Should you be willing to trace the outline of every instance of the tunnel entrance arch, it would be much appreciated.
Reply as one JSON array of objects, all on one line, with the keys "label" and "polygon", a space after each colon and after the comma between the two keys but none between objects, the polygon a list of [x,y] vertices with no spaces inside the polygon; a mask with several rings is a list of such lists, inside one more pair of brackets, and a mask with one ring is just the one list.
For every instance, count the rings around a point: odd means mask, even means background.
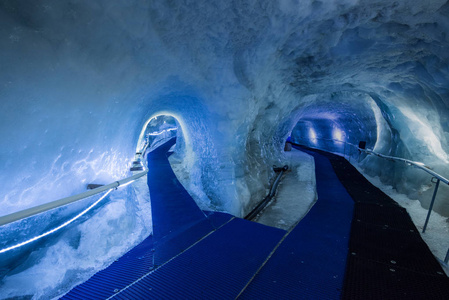
[{"label": "tunnel entrance arch", "polygon": [[188,132],[183,118],[173,113],[162,111],[151,115],[144,123],[140,132],[136,147],[135,161],[141,161],[145,160],[145,154],[154,149],[169,139],[176,137],[176,151],[178,158],[182,159],[185,157],[192,157],[193,153]]},{"label": "tunnel entrance arch", "polygon": [[313,148],[340,154],[349,157],[358,158],[359,154],[357,150],[360,141],[366,142],[366,147],[372,149],[376,148],[380,135],[384,130],[385,125],[380,110],[369,95],[363,93],[349,92],[339,92],[337,93],[318,95],[315,100],[309,105],[305,107],[298,113],[297,122],[291,130],[289,136],[292,142]]},{"label": "tunnel entrance arch", "polygon": [[158,115],[151,118],[145,122],[145,125],[140,135],[136,150],[136,154],[141,153],[143,154],[146,150],[150,150],[158,145],[162,142],[168,139],[172,138],[176,136],[178,131],[179,125],[175,118],[169,115]]},{"label": "tunnel entrance arch", "polygon": [[[214,191],[208,184],[213,182],[212,180],[215,173],[211,172],[211,156],[214,152],[211,151],[212,143],[205,124],[205,119],[198,113],[185,113],[162,110],[146,116],[142,125],[136,147],[136,158],[138,158],[141,165],[148,165],[147,154],[173,137],[176,137],[176,142],[173,149],[173,154],[169,156],[170,166],[181,184],[192,197],[201,209],[210,211],[215,210],[217,206],[210,201],[215,196]],[[164,120],[169,126],[165,128],[156,126],[163,124]],[[170,130],[175,122],[177,130]],[[146,143],[148,144],[148,149],[144,149]],[[151,169],[151,163],[147,166]],[[164,135],[169,137],[164,139]]]}]

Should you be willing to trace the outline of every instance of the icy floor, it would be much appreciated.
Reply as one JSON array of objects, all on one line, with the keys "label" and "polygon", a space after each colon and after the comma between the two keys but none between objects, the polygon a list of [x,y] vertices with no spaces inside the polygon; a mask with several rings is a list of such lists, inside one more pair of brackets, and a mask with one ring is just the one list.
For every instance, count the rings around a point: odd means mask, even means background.
[{"label": "icy floor", "polygon": [[315,166],[313,157],[296,149],[291,149],[293,150],[285,153],[285,162],[289,167],[289,171],[285,174],[280,183],[275,197],[271,204],[255,219],[256,222],[267,225],[287,230],[291,228],[305,216],[315,202],[317,197],[316,193],[315,170]]},{"label": "icy floor", "polygon": [[[316,201],[315,165],[313,157],[296,149],[289,152],[285,152],[285,159],[283,163],[289,165],[289,171],[285,173],[278,187],[276,195],[273,200],[269,205],[255,220],[256,222],[270,226],[288,230],[304,217]],[[202,210],[211,208],[203,204],[207,202],[207,196],[199,189],[193,186],[188,173],[181,162],[173,155],[168,158],[172,168],[178,179],[183,186],[188,187],[190,193]]]},{"label": "icy floor", "polygon": [[[427,244],[434,255],[440,260],[444,260],[447,251],[449,246],[449,227],[448,218],[442,216],[435,212],[432,212],[430,220],[425,233],[421,233],[424,225],[428,210],[422,207],[419,201],[410,199],[406,195],[398,193],[397,191],[390,186],[383,184],[378,177],[372,177],[364,173],[362,169],[355,165],[354,165],[365,178],[406,209],[421,234],[422,238]],[[445,266],[443,266],[447,275],[449,276],[449,269]]]}]

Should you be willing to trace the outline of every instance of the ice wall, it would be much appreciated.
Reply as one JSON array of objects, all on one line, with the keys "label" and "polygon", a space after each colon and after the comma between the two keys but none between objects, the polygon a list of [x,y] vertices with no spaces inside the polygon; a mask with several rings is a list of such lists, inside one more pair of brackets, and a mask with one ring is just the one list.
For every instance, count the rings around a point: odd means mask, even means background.
[{"label": "ice wall", "polygon": [[[321,98],[335,105],[319,104],[321,111],[332,113],[344,97],[342,92],[359,93],[362,103],[375,102],[392,133],[392,139],[375,146],[398,155],[440,162],[447,165],[448,110],[447,103],[448,58],[445,50],[448,6],[444,1],[421,2],[347,1],[322,2],[318,1],[256,1],[234,2],[205,1],[185,2],[138,1],[128,4],[117,1],[63,1],[2,1],[1,6],[2,67],[1,112],[1,146],[2,214],[14,211],[81,191],[86,183],[112,181],[124,176],[130,163],[141,126],[152,115],[162,111],[178,115],[184,122],[194,158],[199,185],[217,208],[241,215],[263,194],[271,174],[268,167],[276,161],[284,139],[309,106]],[[364,136],[375,134],[371,123],[362,129]],[[352,108],[358,101],[348,100]]]},{"label": "ice wall", "polygon": [[0,251],[28,240],[60,225],[70,220],[98,200],[101,200],[95,207],[69,225],[58,231],[36,241],[6,252],[0,253],[0,299],[52,299],[65,293],[75,286],[83,282],[100,270],[106,267],[139,243],[151,233],[151,207],[146,177],[142,177],[131,186],[119,188],[102,199],[104,194],[93,196],[71,205],[0,227]]},{"label": "ice wall", "polygon": [[[449,127],[449,40],[449,3],[444,0],[422,1],[349,0],[311,1],[280,0],[213,1],[105,1],[5,1],[0,2],[0,188],[0,216],[83,191],[88,183],[109,183],[127,175],[141,131],[146,121],[156,114],[164,113],[175,117],[181,126],[185,147],[178,154],[190,174],[203,206],[243,216],[265,195],[272,173],[271,166],[282,161],[283,144],[298,121],[322,128],[317,134],[332,134],[332,128],[341,128],[343,138],[350,140],[367,140],[378,152],[422,161],[449,178]],[[398,190],[418,195],[425,206],[431,188],[422,185],[421,175],[374,158],[368,158],[362,163],[368,172],[394,184]],[[443,214],[449,215],[449,202],[443,193],[435,208]]]},{"label": "ice wall", "polygon": [[317,95],[312,104],[310,104],[301,111],[299,121],[292,130],[291,137],[293,142],[300,143],[310,147],[322,149],[343,154],[346,156],[359,156],[354,146],[358,146],[359,141],[365,141],[367,148],[373,149],[376,144],[378,133],[378,122],[376,119],[376,113],[380,115],[380,111],[373,100],[368,95],[357,92],[339,92],[335,93],[322,95]]}]

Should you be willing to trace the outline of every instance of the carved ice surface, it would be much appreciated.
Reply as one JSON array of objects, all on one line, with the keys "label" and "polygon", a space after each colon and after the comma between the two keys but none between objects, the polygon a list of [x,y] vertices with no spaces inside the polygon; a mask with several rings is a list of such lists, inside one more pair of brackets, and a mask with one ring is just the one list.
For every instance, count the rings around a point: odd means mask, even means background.
[{"label": "carved ice surface", "polygon": [[[352,0],[317,1],[313,0],[238,0],[158,1],[137,0],[130,3],[118,0],[78,1],[0,1],[0,216],[84,191],[88,183],[109,183],[128,176],[143,127],[152,116],[163,114],[173,116],[177,123],[178,144],[173,157],[190,176],[190,189],[201,207],[229,212],[237,216],[244,216],[264,197],[273,174],[272,165],[282,163],[284,142],[291,133],[292,140],[312,143],[329,151],[349,154],[340,140],[354,144],[363,141],[380,153],[421,161],[443,175],[449,178],[449,3],[445,0],[420,1]],[[418,170],[370,156],[361,156],[360,165],[364,171],[428,206],[432,190],[428,175]],[[107,203],[91,217],[96,220],[98,215],[106,214],[103,230],[112,232],[118,216],[106,208],[115,204],[123,214],[140,211],[135,197],[129,197],[125,204]],[[445,217],[449,215],[449,193],[447,187],[441,187],[434,209]],[[44,298],[60,289],[58,280],[38,285],[33,293]],[[57,236],[48,249],[59,246],[73,256],[74,246],[64,237],[70,230]],[[92,246],[102,254],[97,266],[102,266],[114,256],[99,243]],[[71,265],[69,254],[55,261],[55,265]],[[130,245],[138,240],[130,237],[119,242]],[[136,225],[136,232],[147,232],[149,227]],[[76,270],[58,276],[74,276]],[[93,234],[85,224],[86,236]],[[351,158],[358,159],[357,152],[352,151]]]},{"label": "carved ice surface", "polygon": [[291,151],[285,152],[285,157],[283,163],[289,165],[289,170],[282,176],[285,177],[281,180],[274,199],[257,217],[254,221],[267,225],[287,230],[291,229],[305,216],[315,203],[317,199],[315,171],[314,157],[293,148]]},{"label": "carved ice surface", "polygon": [[[146,176],[134,182],[132,186],[127,186],[114,191],[96,208],[88,213],[83,217],[59,232],[23,247],[0,254],[1,256],[0,298],[25,297],[32,295],[37,299],[47,299],[59,296],[86,280],[100,270],[106,267],[135,246],[151,233],[151,209]],[[23,221],[10,224],[0,228],[1,246],[6,247],[44,232],[61,224],[83,206],[87,206],[100,196],[93,196],[87,199],[80,201],[80,205],[76,204],[51,211]]]}]

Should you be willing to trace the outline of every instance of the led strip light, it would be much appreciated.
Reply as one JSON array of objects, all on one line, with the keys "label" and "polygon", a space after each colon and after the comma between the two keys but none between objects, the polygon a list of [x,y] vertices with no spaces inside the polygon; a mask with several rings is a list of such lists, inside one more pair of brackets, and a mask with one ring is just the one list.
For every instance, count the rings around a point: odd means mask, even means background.
[{"label": "led strip light", "polygon": [[93,208],[99,203],[107,196],[108,196],[112,189],[108,191],[96,201],[91,205],[83,211],[71,219],[67,221],[59,226],[53,229],[35,237],[10,247],[0,250],[0,254],[20,247],[28,244],[34,241],[38,240],[55,232],[65,227],[73,222],[85,214]]}]

